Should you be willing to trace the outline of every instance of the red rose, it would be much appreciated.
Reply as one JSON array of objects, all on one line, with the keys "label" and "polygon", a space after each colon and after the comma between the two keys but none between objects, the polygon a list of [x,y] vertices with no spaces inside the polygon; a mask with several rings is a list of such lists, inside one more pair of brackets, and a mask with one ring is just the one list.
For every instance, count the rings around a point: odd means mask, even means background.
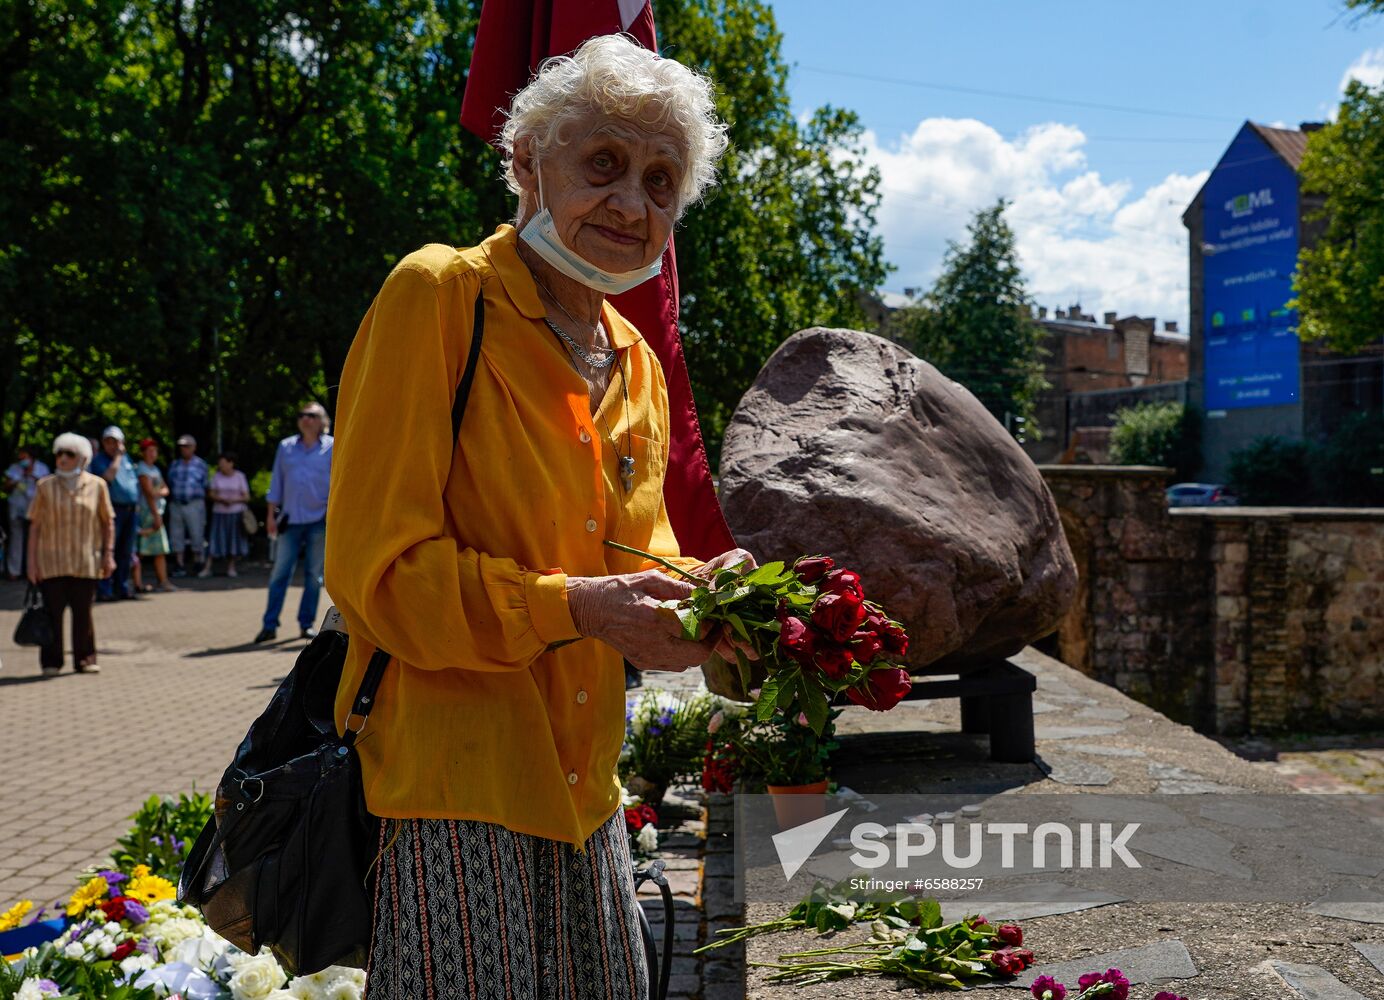
[{"label": "red rose", "polygon": [[815,661],[817,666],[832,680],[840,680],[848,674],[855,660],[851,649],[843,646],[832,645],[822,647],[816,652]]},{"label": "red rose", "polygon": [[847,569],[836,569],[826,575],[822,585],[824,591],[839,593],[852,593],[861,600],[865,597],[859,574]]},{"label": "red rose", "polygon": [[849,699],[857,704],[875,711],[888,711],[906,696],[911,688],[911,681],[907,672],[899,668],[883,668],[871,671],[867,676],[865,690],[855,687],[847,689],[846,693]]},{"label": "red rose", "polygon": [[811,664],[815,645],[815,636],[811,628],[801,618],[790,616],[781,619],[780,646],[794,659],[804,666]]},{"label": "red rose", "polygon": [[645,825],[645,821],[639,809],[635,807],[626,807],[624,811],[627,824],[630,832],[638,832]]},{"label": "red rose", "polygon": [[637,807],[637,811],[645,824],[657,824],[658,820],[658,816],[654,808],[646,802]]},{"label": "red rose", "polygon": [[874,632],[861,630],[854,633],[852,651],[857,662],[864,664],[872,663],[884,648],[880,637]]},{"label": "red rose", "polygon": [[969,927],[974,928],[988,924],[987,919],[982,915],[978,914],[966,921]]},{"label": "red rose", "polygon": [[125,900],[129,897],[119,896],[102,902],[100,906],[106,916],[107,921],[118,922],[124,918],[125,914]]},{"label": "red rose", "polygon": [[860,598],[851,593],[828,593],[821,596],[816,600],[812,608],[811,619],[814,625],[826,632],[835,640],[843,643],[848,641],[865,618],[866,611]]},{"label": "red rose", "polygon": [[835,561],[829,557],[821,556],[799,558],[793,565],[794,571],[804,583],[814,583],[835,567]]},{"label": "red rose", "polygon": [[1014,955],[1023,961],[1026,967],[1030,967],[1035,964],[1035,955],[1030,949],[1016,948],[1013,952]]},{"label": "red rose", "polygon": [[1000,950],[990,953],[990,960],[999,972],[1007,974],[1016,974],[1024,970],[1024,962],[1007,950]]},{"label": "red rose", "polygon": [[895,656],[901,657],[906,655],[908,648],[908,637],[906,632],[901,626],[887,621],[882,631],[883,637],[883,644],[886,651]]},{"label": "red rose", "polygon": [[1023,933],[1021,927],[1015,924],[1001,924],[997,930],[997,937],[1006,945],[1017,947],[1023,944]]},{"label": "red rose", "polygon": [[130,939],[117,946],[108,958],[112,963],[119,963],[132,954],[136,949],[136,940]]}]

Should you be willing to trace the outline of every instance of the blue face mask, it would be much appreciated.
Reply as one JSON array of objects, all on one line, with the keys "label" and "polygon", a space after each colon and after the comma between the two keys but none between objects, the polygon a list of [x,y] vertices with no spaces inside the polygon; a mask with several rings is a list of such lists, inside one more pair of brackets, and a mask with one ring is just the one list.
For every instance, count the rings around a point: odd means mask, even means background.
[{"label": "blue face mask", "polygon": [[542,259],[563,275],[604,294],[615,295],[626,291],[661,273],[663,253],[659,254],[648,266],[622,273],[610,272],[597,267],[567,247],[559,235],[550,211],[543,206],[542,182],[535,159],[535,171],[538,178],[540,211],[531,218],[519,235]]}]

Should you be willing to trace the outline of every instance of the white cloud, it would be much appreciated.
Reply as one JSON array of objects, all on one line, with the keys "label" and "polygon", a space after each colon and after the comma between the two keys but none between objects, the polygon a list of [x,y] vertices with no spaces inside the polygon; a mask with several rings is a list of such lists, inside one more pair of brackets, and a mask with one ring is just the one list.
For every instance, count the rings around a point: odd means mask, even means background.
[{"label": "white cloud", "polygon": [[1347,69],[1340,80],[1339,89],[1343,92],[1350,79],[1356,79],[1372,88],[1384,85],[1384,47],[1365,51]]},{"label": "white cloud", "polygon": [[965,240],[965,226],[974,212],[1003,196],[1013,203],[1008,213],[1032,295],[1042,304],[1064,307],[1079,299],[1085,311],[1096,315],[1106,310],[1187,321],[1187,241],[1179,217],[1206,178],[1205,172],[1190,177],[1176,174],[1132,197],[1132,185],[1124,180],[1107,181],[1087,165],[1084,134],[1074,126],[1056,123],[1037,125],[1011,140],[977,120],[933,118],[922,121],[912,132],[886,145],[873,132],[865,135],[869,159],[882,171],[883,197],[879,220],[889,260],[900,268],[890,279],[894,287],[928,287],[937,275],[947,239]]}]

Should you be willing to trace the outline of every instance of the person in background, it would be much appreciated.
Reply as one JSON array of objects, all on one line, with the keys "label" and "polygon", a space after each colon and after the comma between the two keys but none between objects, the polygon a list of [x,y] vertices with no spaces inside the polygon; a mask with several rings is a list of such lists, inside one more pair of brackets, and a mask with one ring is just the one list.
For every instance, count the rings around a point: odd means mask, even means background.
[{"label": "person in background", "polygon": [[210,492],[213,502],[210,554],[198,576],[204,578],[212,576],[212,564],[215,559],[224,558],[228,560],[226,576],[237,578],[236,559],[248,554],[249,548],[242,524],[242,517],[250,497],[249,485],[244,473],[236,469],[237,458],[234,452],[225,451],[219,454],[216,473],[212,477]]},{"label": "person in background", "polygon": [[207,464],[196,452],[196,441],[191,435],[185,434],[177,439],[178,456],[170,462],[167,479],[170,490],[168,510],[168,530],[175,561],[173,577],[186,576],[190,571],[185,563],[185,551],[192,549],[194,563],[207,567],[205,546],[207,515],[206,501],[209,468]]},{"label": "person in background", "polygon": [[114,572],[102,581],[97,600],[133,599],[138,595],[129,585],[130,571],[137,535],[137,509],[140,496],[140,488],[134,462],[127,456],[124,432],[117,426],[111,425],[102,432],[100,449],[90,463],[90,472],[101,477],[106,482],[115,516]]},{"label": "person in background", "polygon": [[113,548],[116,539],[115,514],[105,479],[83,471],[92,457],[90,442],[77,434],[63,433],[53,443],[56,473],[39,481],[31,506],[28,545],[28,579],[40,588],[53,628],[54,642],[40,649],[41,666],[44,677],[60,674],[63,660],[62,621],[65,609],[72,610],[71,636],[74,668],[77,673],[98,673],[92,605],[98,580],[109,576],[117,569]]},{"label": "person in background", "polygon": [[315,622],[323,577],[326,514],[333,449],[329,418],[324,407],[314,401],[301,406],[298,415],[298,433],[280,441],[273,464],[266,527],[269,538],[276,541],[276,553],[270,579],[268,599],[261,630],[254,639],[256,643],[275,640],[284,598],[300,556],[304,559],[304,590],[297,614],[301,637],[310,639],[316,636]]},{"label": "person in background", "polygon": [[48,466],[38,459],[31,449],[21,446],[17,451],[15,462],[3,472],[3,487],[8,493],[8,541],[6,547],[6,572],[9,579],[18,580],[24,575],[29,506],[35,494],[37,482],[50,473]]},{"label": "person in background", "polygon": [[[138,552],[141,562],[152,560],[158,583],[158,591],[171,592],[179,589],[168,580],[167,556],[170,550],[164,519],[169,489],[157,464],[158,446],[154,439],[146,438],[140,444],[142,460],[136,467],[141,494],[139,506],[139,529]],[[151,584],[147,589],[154,589]]]}]

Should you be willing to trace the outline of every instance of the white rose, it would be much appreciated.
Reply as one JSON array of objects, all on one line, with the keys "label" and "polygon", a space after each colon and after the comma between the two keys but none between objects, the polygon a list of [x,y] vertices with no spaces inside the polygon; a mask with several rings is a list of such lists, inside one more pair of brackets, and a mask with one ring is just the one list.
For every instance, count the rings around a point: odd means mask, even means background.
[{"label": "white rose", "polygon": [[85,949],[81,943],[77,942],[73,942],[66,945],[63,950],[64,956],[70,959],[81,959],[85,953]]},{"label": "white rose", "polygon": [[121,961],[120,968],[126,979],[133,977],[139,972],[153,968],[155,964],[154,960],[149,956],[141,953],[135,953]]},{"label": "white rose", "polygon": [[35,979],[26,979],[21,984],[14,996],[14,1000],[44,1000],[42,991],[39,986],[39,980]]},{"label": "white rose", "polygon": [[335,981],[329,988],[326,993],[327,1000],[361,1000],[361,990],[354,982],[343,978]]},{"label": "white rose", "polygon": [[266,1000],[272,992],[281,988],[287,981],[287,977],[272,955],[261,954],[240,962],[228,984],[234,1000]]},{"label": "white rose", "polygon": [[119,923],[115,922],[108,922],[100,929],[107,935],[113,937],[121,933],[121,927]]},{"label": "white rose", "polygon": [[109,957],[115,951],[116,947],[115,943],[107,938],[102,938],[100,942],[96,947],[96,951],[103,957]]},{"label": "white rose", "polygon": [[646,853],[651,853],[657,849],[658,843],[658,832],[656,827],[652,824],[646,824],[640,830],[636,836],[636,842],[639,848]]}]

